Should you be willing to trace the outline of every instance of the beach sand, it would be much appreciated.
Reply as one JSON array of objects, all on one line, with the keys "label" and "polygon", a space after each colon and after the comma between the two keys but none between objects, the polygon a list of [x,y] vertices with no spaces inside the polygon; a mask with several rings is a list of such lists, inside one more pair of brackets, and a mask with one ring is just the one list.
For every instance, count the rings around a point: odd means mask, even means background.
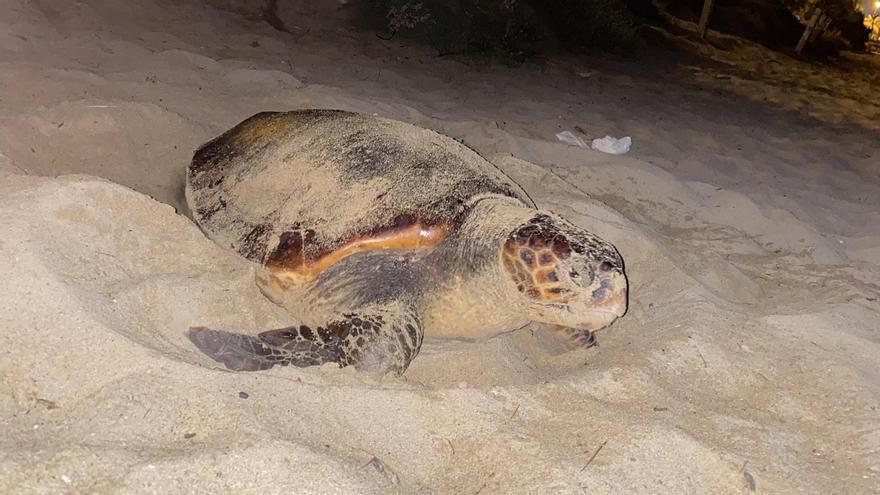
[{"label": "beach sand", "polygon": [[[660,60],[554,59],[513,68],[442,56],[407,39],[385,41],[340,22],[344,12],[334,2],[280,12],[289,32],[281,32],[230,2],[0,0],[0,371],[0,493],[879,493],[880,479],[880,101],[876,96],[880,67],[876,56],[845,55],[851,70],[810,65],[716,33],[726,51],[663,33],[681,52]],[[478,343],[429,340],[404,377],[378,376],[330,366],[232,374],[198,352],[183,334],[191,324],[258,331],[287,325],[291,318],[259,294],[251,265],[208,240],[188,217],[183,200],[183,174],[195,148],[257,111],[336,107],[403,120],[464,140],[520,183],[538,204],[615,243],[624,258],[631,289],[628,315],[598,334],[600,346],[570,352],[539,324]],[[567,129],[585,138],[632,135],[632,152],[618,157],[568,146],[554,137]]]}]

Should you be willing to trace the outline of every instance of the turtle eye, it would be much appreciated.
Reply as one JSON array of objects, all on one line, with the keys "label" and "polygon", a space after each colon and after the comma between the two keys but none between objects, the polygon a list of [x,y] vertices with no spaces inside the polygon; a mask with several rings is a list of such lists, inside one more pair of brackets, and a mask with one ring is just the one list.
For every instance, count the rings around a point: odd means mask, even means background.
[{"label": "turtle eye", "polygon": [[580,274],[576,271],[575,270],[571,270],[569,274],[572,279],[576,279],[579,278]]}]

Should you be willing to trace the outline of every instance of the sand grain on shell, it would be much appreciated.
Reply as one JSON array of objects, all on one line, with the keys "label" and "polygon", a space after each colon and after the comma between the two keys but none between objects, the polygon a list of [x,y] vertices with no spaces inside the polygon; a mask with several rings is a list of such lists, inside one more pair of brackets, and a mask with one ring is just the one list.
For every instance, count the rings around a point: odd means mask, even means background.
[{"label": "sand grain on shell", "polygon": [[[0,250],[0,374],[0,493],[170,493],[185,488],[200,493],[416,493],[795,493],[873,493],[880,482],[880,377],[876,374],[880,345],[880,198],[876,165],[876,100],[868,96],[878,63],[862,57],[863,69],[841,85],[835,72],[774,55],[781,69],[762,69],[751,52],[771,56],[752,45],[706,54],[726,61],[735,78],[717,79],[718,65],[658,69],[595,59],[586,79],[564,61],[513,69],[469,65],[333,25],[338,9],[290,3],[290,36],[252,20],[232,0],[201,3],[28,2],[5,0],[0,25]],[[404,379],[374,377],[329,366],[238,375],[217,368],[186,341],[183,330],[194,324],[252,332],[285,325],[289,317],[258,293],[251,266],[209,240],[183,215],[183,169],[197,146],[258,111],[319,107],[363,111],[422,125],[464,140],[522,184],[536,202],[616,243],[626,261],[632,295],[628,315],[600,336],[600,348],[569,352],[538,325],[482,343],[428,341]],[[635,147],[626,157],[611,157],[564,146],[553,135],[576,126],[593,135],[633,135]],[[802,74],[793,92],[777,81]]]}]

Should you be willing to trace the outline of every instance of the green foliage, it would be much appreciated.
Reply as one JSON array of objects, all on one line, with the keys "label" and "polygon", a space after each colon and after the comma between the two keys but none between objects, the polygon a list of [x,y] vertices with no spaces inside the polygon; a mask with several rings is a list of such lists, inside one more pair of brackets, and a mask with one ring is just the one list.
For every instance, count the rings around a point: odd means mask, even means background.
[{"label": "green foliage", "polygon": [[863,23],[862,3],[858,0],[785,0],[786,4],[794,11],[800,11],[810,16],[814,7],[821,8],[824,14],[831,18],[831,24],[822,34],[813,50],[827,54],[834,53],[844,49],[859,51],[865,51],[870,31]]},{"label": "green foliage", "polygon": [[832,33],[832,37],[839,38],[846,44],[849,49],[857,51],[862,51],[866,49],[867,42],[871,31],[863,25],[863,15],[861,11],[860,5],[849,0],[820,0],[818,4],[832,20],[831,29]]},{"label": "green foliage", "polygon": [[858,5],[851,0],[813,0],[806,3],[822,8],[825,13],[834,20],[842,20],[847,18],[852,14],[860,12]]},{"label": "green foliage", "polygon": [[520,63],[537,52],[549,41],[559,41],[563,46],[576,50],[593,49],[623,51],[633,48],[636,43],[636,23],[621,0],[358,0],[358,15],[362,24],[371,18],[375,22],[382,15],[382,27],[392,33],[407,33],[424,39],[442,54],[471,53],[485,54],[511,64]]}]

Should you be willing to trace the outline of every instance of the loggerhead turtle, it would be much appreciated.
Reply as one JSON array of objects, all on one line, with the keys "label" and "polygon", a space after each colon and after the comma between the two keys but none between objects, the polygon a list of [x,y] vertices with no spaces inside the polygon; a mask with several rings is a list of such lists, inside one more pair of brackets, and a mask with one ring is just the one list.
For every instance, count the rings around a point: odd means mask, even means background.
[{"label": "loggerhead turtle", "polygon": [[552,213],[538,210],[526,193],[500,170],[468,147],[430,130],[376,116],[333,110],[307,110],[258,113],[197,150],[187,172],[186,198],[196,221],[210,238],[259,264],[257,283],[264,294],[295,317],[298,324],[252,336],[194,326],[187,335],[202,352],[233,370],[262,370],[277,365],[311,366],[329,362],[370,370],[403,373],[419,351],[424,336],[481,339],[519,328],[531,321],[550,323],[574,344],[593,345],[592,332],[608,325],[627,310],[627,286],[622,260],[614,246]]}]

